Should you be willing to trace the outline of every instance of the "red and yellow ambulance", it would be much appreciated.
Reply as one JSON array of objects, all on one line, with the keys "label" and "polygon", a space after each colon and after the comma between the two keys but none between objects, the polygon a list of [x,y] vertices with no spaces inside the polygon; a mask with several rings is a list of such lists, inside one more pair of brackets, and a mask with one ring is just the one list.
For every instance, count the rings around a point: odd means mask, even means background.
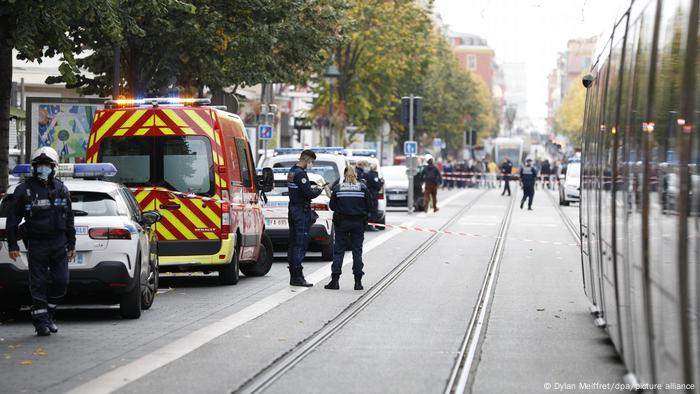
[{"label": "red and yellow ambulance", "polygon": [[222,284],[237,284],[240,271],[249,276],[263,276],[269,271],[272,263],[272,245],[265,233],[264,221],[260,201],[260,189],[272,189],[272,171],[265,171],[261,179],[256,178],[253,157],[242,120],[236,115],[207,105],[208,101],[197,99],[142,99],[107,101],[107,108],[96,113],[89,140],[87,158],[88,163],[111,162],[119,169],[114,180],[129,186],[143,210],[157,210],[163,218],[154,228],[158,236],[158,252],[161,272],[203,272],[218,271]]}]

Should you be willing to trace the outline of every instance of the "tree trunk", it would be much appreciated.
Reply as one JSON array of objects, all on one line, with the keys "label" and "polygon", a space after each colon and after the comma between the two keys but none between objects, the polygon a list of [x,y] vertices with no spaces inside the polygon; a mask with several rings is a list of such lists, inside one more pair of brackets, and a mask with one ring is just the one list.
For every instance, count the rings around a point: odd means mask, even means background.
[{"label": "tree trunk", "polygon": [[0,16],[0,192],[6,192],[8,185],[9,130],[10,114],[10,94],[12,82],[12,47],[11,32],[13,21],[7,14]]}]

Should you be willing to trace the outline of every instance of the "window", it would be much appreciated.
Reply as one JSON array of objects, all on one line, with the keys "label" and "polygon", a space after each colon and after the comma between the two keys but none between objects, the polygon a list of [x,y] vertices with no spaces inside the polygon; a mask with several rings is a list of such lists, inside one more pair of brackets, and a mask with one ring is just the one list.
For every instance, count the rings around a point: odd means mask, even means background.
[{"label": "window", "polygon": [[180,137],[164,139],[163,144],[163,179],[172,189],[186,193],[207,194],[211,192],[213,184],[212,174],[211,149],[209,141],[206,137]]},{"label": "window", "polygon": [[238,154],[238,159],[240,166],[241,180],[244,187],[252,187],[252,179],[250,171],[249,160],[247,152],[247,144],[245,140],[239,139],[235,139],[236,146]]},{"label": "window", "polygon": [[470,70],[476,70],[477,66],[477,60],[475,55],[468,55],[467,61],[468,59],[468,63],[467,65]]},{"label": "window", "polygon": [[101,161],[113,163],[118,170],[118,174],[112,179],[117,182],[134,185],[149,183],[151,176],[151,155],[153,151],[153,142],[152,138],[144,137],[118,137],[105,139],[101,145],[101,150],[100,155]]},{"label": "window", "polygon": [[[317,173],[323,177],[325,181],[332,185],[336,184],[340,179],[340,171],[336,163],[331,161],[315,160],[312,169],[313,172]],[[296,161],[281,161],[274,164],[272,168],[290,168],[298,162]],[[319,168],[319,171],[315,171],[314,172],[314,168]],[[324,171],[320,171],[321,167]]]},{"label": "window", "polygon": [[76,216],[117,216],[117,202],[110,196],[108,194],[102,193],[79,191],[73,191],[70,196],[71,198],[72,208]]},{"label": "window", "polygon": [[141,209],[133,195],[129,190],[125,189],[120,189],[119,192],[128,207],[130,214],[135,220],[140,221],[141,219]]}]

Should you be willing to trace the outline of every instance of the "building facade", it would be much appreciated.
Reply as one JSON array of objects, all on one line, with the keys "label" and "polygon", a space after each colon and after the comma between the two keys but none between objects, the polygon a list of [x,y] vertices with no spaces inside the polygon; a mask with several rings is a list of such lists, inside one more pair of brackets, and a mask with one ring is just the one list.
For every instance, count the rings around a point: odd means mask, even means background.
[{"label": "building facade", "polygon": [[449,32],[448,39],[453,48],[453,51],[460,65],[467,70],[481,78],[492,93],[494,89],[494,77],[495,69],[494,64],[495,52],[493,48],[489,47],[487,42],[484,38],[471,34],[453,32]]}]

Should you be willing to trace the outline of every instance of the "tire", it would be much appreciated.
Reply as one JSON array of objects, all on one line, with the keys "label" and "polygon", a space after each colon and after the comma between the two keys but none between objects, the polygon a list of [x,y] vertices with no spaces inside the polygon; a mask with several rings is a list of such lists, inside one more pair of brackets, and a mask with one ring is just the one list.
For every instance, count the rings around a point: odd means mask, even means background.
[{"label": "tire", "polygon": [[134,280],[135,282],[131,290],[121,296],[120,305],[120,313],[123,318],[128,319],[136,319],[140,318],[142,309],[141,286],[142,286],[141,277],[141,259],[139,255],[135,268]]},{"label": "tire", "polygon": [[157,255],[158,254],[154,254],[155,261],[149,258],[149,272],[147,277],[144,281],[141,292],[141,306],[142,310],[148,310],[152,305],[155,299],[158,290],[159,278],[159,263]]},{"label": "tire", "polygon": [[321,250],[321,256],[323,261],[331,261],[333,260],[334,238],[335,236],[334,227],[331,228],[330,242],[326,245],[322,245]]},{"label": "tire", "polygon": [[273,261],[273,247],[272,242],[267,234],[263,233],[259,256],[257,261],[255,263],[240,265],[241,272],[249,277],[256,277],[265,276],[270,271]]},{"label": "tire", "polygon": [[[385,216],[380,220],[376,222],[379,224],[385,225],[386,223],[386,213]],[[386,229],[386,227],[382,226],[377,226],[376,228],[381,231],[387,230]]]},{"label": "tire", "polygon": [[234,285],[238,283],[240,277],[239,274],[239,264],[240,242],[240,238],[236,237],[236,243],[230,263],[220,268],[218,274],[220,283],[223,285]]},{"label": "tire", "polygon": [[570,204],[570,202],[568,201],[563,201],[561,204],[564,206],[569,206]]}]

